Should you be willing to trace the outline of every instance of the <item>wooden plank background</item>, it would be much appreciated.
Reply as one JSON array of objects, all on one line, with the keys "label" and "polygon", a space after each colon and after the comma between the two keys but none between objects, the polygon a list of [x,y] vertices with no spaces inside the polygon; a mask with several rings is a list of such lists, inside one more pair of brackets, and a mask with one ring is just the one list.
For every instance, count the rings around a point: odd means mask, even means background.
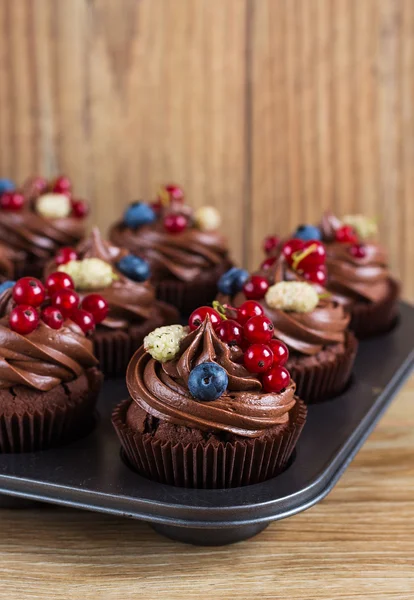
[{"label": "wooden plank background", "polygon": [[389,249],[393,268],[405,283],[405,296],[414,300],[414,0],[116,0],[0,0],[0,174],[21,180],[29,173],[55,174],[63,171],[72,177],[79,193],[93,203],[93,220],[105,230],[130,200],[153,195],[159,183],[172,180],[182,184],[192,205],[214,204],[221,208],[235,259],[251,266],[259,260],[261,237],[272,231],[286,232],[299,222],[316,220],[324,208],[331,207],[340,214],[358,210],[380,218],[382,239]]}]

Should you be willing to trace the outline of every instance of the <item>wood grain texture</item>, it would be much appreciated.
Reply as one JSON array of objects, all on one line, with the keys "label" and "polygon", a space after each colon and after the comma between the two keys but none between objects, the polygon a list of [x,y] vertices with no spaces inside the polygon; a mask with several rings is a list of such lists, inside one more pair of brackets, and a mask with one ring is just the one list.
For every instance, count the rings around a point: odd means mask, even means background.
[{"label": "wood grain texture", "polygon": [[287,232],[302,221],[316,221],[324,208],[331,207],[339,213],[361,211],[379,218],[382,239],[389,248],[392,268],[405,282],[405,296],[414,300],[414,235],[414,4],[410,0],[200,0],[0,0],[0,175],[22,180],[28,173],[40,172],[51,176],[61,171],[70,174],[80,195],[87,197],[93,205],[93,218],[105,231],[131,199],[152,197],[161,181],[175,180],[183,184],[192,205],[207,203],[220,207],[235,259],[254,267],[261,258],[261,239],[269,232]]},{"label": "wood grain texture", "polygon": [[47,600],[86,600],[130,598],[140,597],[146,600],[194,598],[203,598],[213,594],[223,600],[238,598],[288,600],[352,600],[385,599],[412,600],[414,590],[414,573],[412,567],[414,551],[414,470],[412,458],[414,451],[414,377],[412,377],[331,494],[322,502],[306,512],[272,525],[255,538],[232,546],[212,548],[193,547],[173,542],[157,535],[144,523],[96,514],[47,506],[30,510],[0,510],[0,598],[6,600],[36,599]]}]

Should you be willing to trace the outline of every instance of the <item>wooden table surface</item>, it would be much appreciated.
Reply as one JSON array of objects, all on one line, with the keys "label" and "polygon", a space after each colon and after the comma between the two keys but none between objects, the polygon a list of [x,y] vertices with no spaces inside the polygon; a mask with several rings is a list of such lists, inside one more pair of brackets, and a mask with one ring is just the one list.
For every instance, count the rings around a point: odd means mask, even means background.
[{"label": "wooden table surface", "polygon": [[411,377],[370,438],[333,491],[325,500],[306,512],[270,526],[255,538],[232,546],[212,548],[194,547],[165,540],[144,523],[87,512],[44,506],[30,510],[0,510],[0,599],[83,600],[141,598],[145,600],[203,599],[211,595],[220,600],[237,598],[284,599],[348,599],[393,598],[401,600],[414,598],[414,377]]}]

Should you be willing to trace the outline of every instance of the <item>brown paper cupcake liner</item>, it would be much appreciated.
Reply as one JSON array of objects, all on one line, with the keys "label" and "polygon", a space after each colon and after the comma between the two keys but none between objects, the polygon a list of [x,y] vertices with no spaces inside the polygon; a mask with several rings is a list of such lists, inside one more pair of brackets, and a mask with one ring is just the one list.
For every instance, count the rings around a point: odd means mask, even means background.
[{"label": "brown paper cupcake liner", "polygon": [[345,388],[350,378],[352,369],[355,359],[358,346],[357,340],[352,332],[348,332],[345,341],[345,351],[341,354],[334,355],[333,360],[321,362],[316,365],[292,365],[286,364],[291,376],[296,385],[296,394],[308,404],[325,401],[341,393]]},{"label": "brown paper cupcake liner", "polygon": [[135,432],[126,425],[126,413],[132,399],[126,400],[116,407],[112,416],[112,421],[122,446],[125,458],[130,466],[140,474],[154,481],[180,487],[210,489],[219,489],[237,487],[262,482],[275,476],[286,468],[306,420],[307,410],[305,404],[297,397],[297,402],[290,412],[290,422],[281,428],[280,433],[272,438],[248,439],[232,442],[182,444],[156,440],[148,434],[143,435]]},{"label": "brown paper cupcake liner", "polygon": [[109,329],[99,325],[93,336],[94,350],[95,355],[99,361],[101,370],[105,376],[111,378],[125,376],[127,366],[135,351],[142,345],[144,337],[156,328],[165,325],[173,324],[179,322],[179,315],[173,307],[160,305],[162,309],[159,314],[150,319],[138,324],[132,325],[126,330],[118,329]]},{"label": "brown paper cupcake liner", "polygon": [[8,415],[4,413],[0,415],[0,453],[17,453],[34,452],[60,446],[75,440],[87,434],[93,427],[95,420],[94,416],[96,401],[99,389],[98,380],[91,382],[91,388],[87,396],[83,395],[78,398],[68,398],[65,405],[48,406],[43,412],[37,410]]},{"label": "brown paper cupcake liner", "polygon": [[383,301],[375,303],[357,302],[352,306],[350,328],[354,332],[357,337],[361,339],[390,331],[396,323],[398,314],[398,301],[400,294],[400,284],[396,281],[390,278],[389,283],[389,294]]}]

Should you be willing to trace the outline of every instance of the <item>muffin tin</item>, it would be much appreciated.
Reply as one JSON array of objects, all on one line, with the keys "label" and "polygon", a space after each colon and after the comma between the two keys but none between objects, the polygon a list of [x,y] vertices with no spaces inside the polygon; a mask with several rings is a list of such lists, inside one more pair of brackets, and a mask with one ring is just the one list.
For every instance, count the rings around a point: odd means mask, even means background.
[{"label": "muffin tin", "polygon": [[284,473],[273,479],[260,484],[228,490],[192,490],[158,484],[145,479],[130,470],[120,458],[120,445],[110,422],[112,407],[127,395],[124,381],[106,381],[98,406],[99,418],[95,428],[88,436],[68,446],[34,454],[0,456],[0,492],[13,498],[11,504],[18,507],[18,499],[36,500],[146,520],[159,532],[174,539],[195,544],[210,545],[227,544],[251,537],[266,527],[270,522],[285,518],[310,507],[327,495],[346,468],[412,369],[414,362],[414,308],[401,302],[399,322],[393,330],[386,335],[361,342],[351,384],[343,394],[331,401],[310,406],[308,420],[291,463]]}]

